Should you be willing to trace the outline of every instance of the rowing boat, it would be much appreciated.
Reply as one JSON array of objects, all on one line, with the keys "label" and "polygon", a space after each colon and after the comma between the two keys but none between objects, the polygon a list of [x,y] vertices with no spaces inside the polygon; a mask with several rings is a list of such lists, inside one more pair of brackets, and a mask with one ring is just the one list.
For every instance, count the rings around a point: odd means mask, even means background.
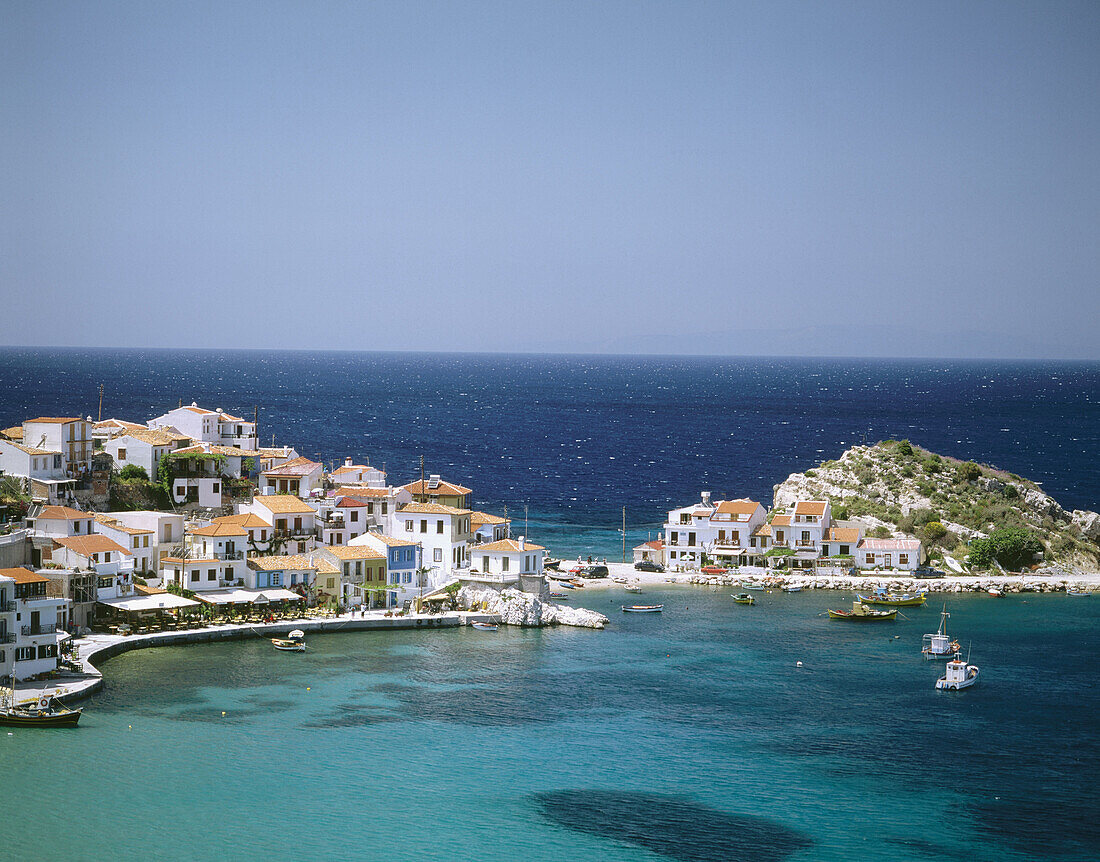
[{"label": "rowing boat", "polygon": [[621,606],[621,611],[628,613],[660,613],[663,609],[663,604],[661,605],[645,605]]}]

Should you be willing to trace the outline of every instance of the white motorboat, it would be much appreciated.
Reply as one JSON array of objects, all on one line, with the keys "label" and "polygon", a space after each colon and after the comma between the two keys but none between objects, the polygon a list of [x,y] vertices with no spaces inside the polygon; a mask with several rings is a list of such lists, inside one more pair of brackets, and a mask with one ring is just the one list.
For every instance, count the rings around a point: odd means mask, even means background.
[{"label": "white motorboat", "polygon": [[630,582],[625,585],[624,588],[625,591],[631,593],[641,593],[642,589],[640,585],[636,582]]},{"label": "white motorboat", "polygon": [[959,643],[948,636],[946,630],[946,620],[950,615],[947,611],[944,603],[939,627],[936,633],[923,635],[921,654],[928,660],[949,658],[961,649]]},{"label": "white motorboat", "polygon": [[792,593],[801,591],[804,587],[800,584],[788,584],[782,588],[784,592]]},{"label": "white motorboat", "polygon": [[936,683],[936,690],[950,690],[955,691],[970,687],[977,682],[979,674],[979,668],[961,659],[961,652],[956,652],[953,659],[946,664],[945,676],[938,679]]}]

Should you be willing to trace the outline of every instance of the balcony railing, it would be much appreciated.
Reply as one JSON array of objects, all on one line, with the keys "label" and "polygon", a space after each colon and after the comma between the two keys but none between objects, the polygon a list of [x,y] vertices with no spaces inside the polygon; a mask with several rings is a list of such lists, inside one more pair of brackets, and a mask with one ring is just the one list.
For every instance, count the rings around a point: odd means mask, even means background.
[{"label": "balcony railing", "polygon": [[14,632],[0,632],[0,643],[14,643],[16,640],[16,636]]},{"label": "balcony railing", "polygon": [[21,627],[21,634],[24,636],[31,636],[56,633],[57,629],[56,623],[43,623],[38,625],[25,625]]},{"label": "balcony railing", "polygon": [[14,612],[16,609],[16,601],[4,601],[0,603],[0,612],[7,613]]},{"label": "balcony railing", "polygon": [[816,542],[812,540],[796,540],[794,546],[800,548],[812,548],[816,547]]},{"label": "balcony railing", "polygon": [[282,538],[291,538],[298,539],[314,537],[315,538],[321,538],[321,530],[317,528],[310,529],[302,528],[289,528],[285,529],[277,529],[272,532],[274,536]]}]

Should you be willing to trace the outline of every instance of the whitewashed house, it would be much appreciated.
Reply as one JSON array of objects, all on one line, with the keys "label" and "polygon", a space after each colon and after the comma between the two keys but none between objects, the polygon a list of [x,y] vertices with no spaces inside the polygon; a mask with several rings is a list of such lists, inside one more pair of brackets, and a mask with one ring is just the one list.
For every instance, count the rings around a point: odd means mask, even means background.
[{"label": "whitewashed house", "polygon": [[[148,550],[150,571],[159,571],[159,563],[163,558],[172,554],[183,542],[185,520],[183,513],[151,510],[130,510],[105,513],[105,516],[128,528],[141,531],[149,531],[150,536]],[[142,539],[142,551],[145,552],[145,543]]]},{"label": "whitewashed house", "polygon": [[114,418],[94,422],[91,427],[91,435],[94,449],[102,449],[105,442],[112,437],[127,431],[138,430],[146,430],[148,426],[140,423],[136,423]]},{"label": "whitewashed house", "polygon": [[913,570],[923,563],[923,547],[920,540],[907,538],[862,538],[856,548],[856,565],[863,569],[886,569]]},{"label": "whitewashed house", "polygon": [[509,537],[510,520],[480,511],[473,511],[470,516],[472,537],[471,544],[476,545],[500,541]]},{"label": "whitewashed house", "polygon": [[133,558],[127,549],[103,535],[55,538],[51,561],[65,568],[91,570],[95,571],[98,577],[97,600],[125,597],[132,593],[134,569]]},{"label": "whitewashed house", "polygon": [[260,492],[266,494],[287,494],[304,497],[309,496],[312,492],[321,490],[323,483],[323,464],[300,457],[260,473],[259,482]]},{"label": "whitewashed house", "polygon": [[164,583],[172,582],[181,587],[197,592],[224,589],[228,587],[244,587],[247,567],[245,556],[248,531],[239,525],[226,523],[213,523],[206,526],[191,528],[185,534],[182,553],[165,558],[161,563],[161,578]]},{"label": "whitewashed house", "polygon": [[79,478],[90,471],[93,446],[90,421],[76,417],[40,417],[23,422],[24,444],[37,449],[43,449],[53,452],[60,452],[62,456],[62,466],[68,478]]},{"label": "whitewashed house", "polygon": [[58,666],[58,646],[68,614],[69,601],[63,597],[47,595],[50,578],[23,568],[0,568],[0,676],[10,680],[13,673],[18,681],[56,670]]},{"label": "whitewashed house", "polygon": [[352,458],[348,457],[342,466],[338,467],[329,474],[330,481],[336,485],[362,485],[372,488],[386,488],[386,475],[382,470],[368,465],[354,464]]},{"label": "whitewashed house", "polygon": [[412,502],[412,496],[407,490],[401,487],[370,488],[363,486],[342,486],[329,493],[329,500],[338,500],[347,496],[366,505],[366,524],[370,529],[390,535],[394,534],[400,525],[396,523],[395,516],[401,507]]},{"label": "whitewashed house", "polygon": [[661,538],[656,540],[650,540],[640,545],[633,548],[633,560],[635,564],[643,561],[647,561],[666,566],[664,542]]},{"label": "whitewashed house", "polygon": [[0,473],[24,479],[25,485],[33,500],[47,502],[59,502],[76,481],[68,476],[63,467],[63,458],[60,451],[36,448],[23,443],[0,439]]},{"label": "whitewashed house", "polygon": [[396,513],[397,528],[393,531],[393,535],[417,542],[423,547],[423,567],[430,569],[429,580],[433,587],[451,580],[470,567],[468,550],[471,537],[471,511],[441,504],[412,502],[406,505]]},{"label": "whitewashed house", "polygon": [[173,427],[194,440],[198,441],[256,452],[258,448],[255,423],[223,412],[220,408],[212,411],[198,406],[193,402],[188,406],[181,406],[149,421],[149,426],[154,428]]},{"label": "whitewashed house", "polygon": [[669,568],[696,569],[701,565],[703,555],[708,552],[717,533],[710,520],[716,508],[711,502],[709,492],[702,492],[700,503],[671,510],[663,527],[663,536]]},{"label": "whitewashed house", "polygon": [[44,506],[32,519],[28,520],[28,525],[36,534],[53,538],[59,537],[86,536],[95,533],[95,513],[81,511],[65,506]]},{"label": "whitewashed house", "polygon": [[459,575],[462,583],[489,587],[498,591],[510,587],[541,596],[546,586],[543,567],[545,551],[543,546],[529,543],[522,535],[517,539],[504,539],[475,546],[471,550],[471,567]]},{"label": "whitewashed house", "polygon": [[317,523],[317,510],[296,496],[281,495],[255,496],[250,503],[238,505],[238,514],[253,514],[274,529],[273,540],[265,555],[277,555],[281,553],[302,554],[320,546],[321,532]]},{"label": "whitewashed house", "polygon": [[750,549],[750,539],[754,531],[766,521],[766,510],[759,502],[746,499],[718,501],[710,517],[712,538],[706,546],[708,556],[712,557],[717,563],[739,565],[747,561]]},{"label": "whitewashed house", "polygon": [[153,429],[141,427],[119,431],[115,436],[103,440],[103,450],[112,456],[116,471],[133,464],[144,469],[151,480],[156,481],[158,468],[161,458],[171,452],[183,449],[191,444],[191,439],[182,433],[172,429]]},{"label": "whitewashed house", "polygon": [[103,535],[130,551],[134,561],[134,572],[143,577],[156,577],[159,570],[159,558],[154,540],[156,535],[153,530],[129,526],[104,513],[96,513],[95,518],[95,529],[98,534]]}]

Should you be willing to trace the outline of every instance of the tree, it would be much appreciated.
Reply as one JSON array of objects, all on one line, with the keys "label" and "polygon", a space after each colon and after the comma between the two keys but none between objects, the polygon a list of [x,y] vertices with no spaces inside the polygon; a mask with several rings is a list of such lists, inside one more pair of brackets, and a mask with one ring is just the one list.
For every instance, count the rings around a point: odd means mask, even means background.
[{"label": "tree", "polygon": [[968,482],[977,480],[981,475],[981,469],[975,462],[970,461],[959,464],[956,470],[959,480]]},{"label": "tree", "polygon": [[931,521],[923,525],[920,532],[922,539],[928,543],[934,542],[947,534],[947,530],[941,522],[937,521]]},{"label": "tree", "polygon": [[1015,527],[997,529],[991,533],[989,539],[992,545],[993,553],[1002,566],[1011,569],[1018,569],[1032,562],[1035,555],[1043,551],[1043,546],[1040,540],[1027,529]]},{"label": "tree", "polygon": [[144,467],[136,464],[128,464],[120,470],[119,477],[124,481],[138,480],[146,483],[149,479],[147,472]]}]

